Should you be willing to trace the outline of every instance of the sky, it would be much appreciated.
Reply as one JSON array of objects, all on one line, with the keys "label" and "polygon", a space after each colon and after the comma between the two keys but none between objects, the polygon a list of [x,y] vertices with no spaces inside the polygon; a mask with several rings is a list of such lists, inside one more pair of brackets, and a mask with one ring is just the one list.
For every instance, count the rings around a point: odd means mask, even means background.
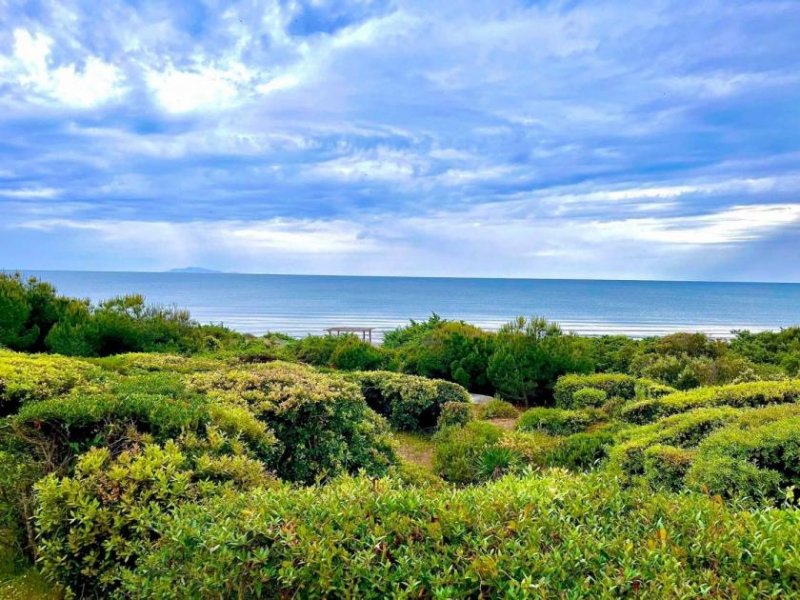
[{"label": "sky", "polygon": [[0,0],[0,269],[163,270],[191,265],[234,272],[437,276],[800,281],[800,4],[797,0],[577,1],[436,0],[279,2]]}]

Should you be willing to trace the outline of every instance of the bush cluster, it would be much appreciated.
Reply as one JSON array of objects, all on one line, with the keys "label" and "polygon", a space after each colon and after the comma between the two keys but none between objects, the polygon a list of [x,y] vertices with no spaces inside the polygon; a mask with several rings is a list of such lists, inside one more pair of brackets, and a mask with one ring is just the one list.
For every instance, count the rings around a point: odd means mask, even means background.
[{"label": "bush cluster", "polygon": [[601,411],[594,409],[571,410],[556,408],[544,408],[540,407],[527,410],[520,416],[517,426],[520,430],[527,431],[539,430],[554,435],[568,435],[584,431],[590,426],[606,418]]},{"label": "bush cluster", "polygon": [[618,443],[610,451],[612,467],[630,478],[641,476],[653,487],[676,490],[686,487],[728,498],[747,498],[758,503],[771,503],[784,501],[789,490],[800,483],[798,444],[800,437],[800,405],[789,404],[739,409],[727,406],[700,408],[661,419],[652,424],[631,428],[618,433]]},{"label": "bush cluster", "polygon": [[0,417],[16,412],[23,404],[48,399],[64,394],[76,386],[98,377],[101,372],[98,368],[86,362],[48,355],[28,355],[0,350]]},{"label": "bush cluster", "polygon": [[613,374],[566,375],[558,379],[555,385],[554,392],[556,405],[560,408],[570,409],[575,408],[583,408],[591,406],[600,406],[610,397],[617,397],[627,400],[634,398],[636,379],[627,375]]},{"label": "bush cluster", "polygon": [[800,399],[800,380],[794,381],[773,381],[753,382],[701,388],[638,401],[623,408],[621,415],[625,420],[636,423],[646,423],[665,416],[687,411],[695,408],[717,406],[748,407],[764,406],[768,404],[793,403]]},{"label": "bush cluster", "polygon": [[384,371],[371,372],[355,372],[347,374],[347,378],[358,383],[369,407],[386,418],[394,429],[406,431],[414,431],[436,427],[444,403],[453,402],[470,403],[469,394],[460,386],[450,382]]},{"label": "bush cluster", "polygon": [[800,515],[795,511],[742,512],[699,495],[658,494],[636,488],[621,491],[613,479],[553,472],[542,477],[506,478],[488,485],[455,491],[403,486],[391,480],[346,479],[325,487],[260,491],[178,508],[160,527],[161,542],[122,577],[124,591],[138,597],[312,597],[351,596],[363,598],[404,597],[699,597],[793,596],[800,593],[800,559],[794,549],[800,545]]},{"label": "bush cluster", "polygon": [[394,459],[390,438],[384,421],[368,408],[357,385],[338,376],[321,374],[308,368],[288,363],[273,362],[249,367],[202,373],[192,376],[188,387],[217,404],[227,408],[244,408],[269,427],[281,446],[275,465],[276,472],[283,479],[308,483],[344,472],[355,472],[362,469],[373,474],[383,474]]}]

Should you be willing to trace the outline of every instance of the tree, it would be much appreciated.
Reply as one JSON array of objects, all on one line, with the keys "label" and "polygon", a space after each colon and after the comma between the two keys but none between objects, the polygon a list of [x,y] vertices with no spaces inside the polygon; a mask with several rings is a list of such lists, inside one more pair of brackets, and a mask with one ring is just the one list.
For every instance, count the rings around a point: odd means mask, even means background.
[{"label": "tree", "polygon": [[530,318],[519,317],[501,328],[496,337],[493,353],[488,364],[488,377],[500,395],[507,400],[528,405],[549,403],[552,399],[553,386],[560,375],[575,372],[590,372],[593,368],[587,340],[571,335],[565,335],[557,324],[549,323],[543,318]]}]

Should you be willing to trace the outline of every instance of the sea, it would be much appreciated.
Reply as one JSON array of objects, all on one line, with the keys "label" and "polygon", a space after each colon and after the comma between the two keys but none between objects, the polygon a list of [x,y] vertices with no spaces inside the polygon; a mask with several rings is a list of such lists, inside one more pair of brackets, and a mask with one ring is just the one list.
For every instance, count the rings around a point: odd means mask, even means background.
[{"label": "sea", "polygon": [[657,336],[679,331],[702,332],[718,338],[731,337],[734,330],[774,330],[800,324],[800,284],[649,281],[389,277],[125,272],[29,271],[24,272],[54,283],[60,293],[97,301],[123,294],[142,293],[149,303],[189,309],[194,319],[203,323],[220,323],[239,331],[260,335],[269,332],[283,332],[297,337],[323,333],[325,328],[339,326],[374,327],[376,340],[380,340],[383,333],[416,320],[425,320],[434,312],[444,318],[462,320],[492,331],[518,316],[540,316],[559,323],[564,330],[586,335],[622,334],[634,337]]}]

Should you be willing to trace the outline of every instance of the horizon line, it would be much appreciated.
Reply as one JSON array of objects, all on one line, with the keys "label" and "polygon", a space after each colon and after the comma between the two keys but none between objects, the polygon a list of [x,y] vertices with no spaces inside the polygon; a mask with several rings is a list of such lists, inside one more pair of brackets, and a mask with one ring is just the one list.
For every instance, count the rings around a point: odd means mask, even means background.
[{"label": "horizon line", "polygon": [[134,270],[46,269],[37,268],[27,269],[21,268],[11,269],[1,268],[0,273],[50,272],[55,273],[120,273],[175,275],[182,276],[190,275],[203,276],[228,275],[255,276],[304,277],[401,279],[444,279],[467,280],[482,280],[497,281],[501,280],[524,281],[565,281],[588,282],[651,283],[709,283],[775,285],[800,285],[800,281],[713,280],[679,279],[630,279],[626,278],[614,279],[567,277],[562,278],[554,277],[509,276],[505,277],[475,276],[406,275],[375,275],[353,274],[297,273],[266,273],[212,270],[208,272],[186,272],[178,270],[162,270],[158,271],[140,270]]}]

